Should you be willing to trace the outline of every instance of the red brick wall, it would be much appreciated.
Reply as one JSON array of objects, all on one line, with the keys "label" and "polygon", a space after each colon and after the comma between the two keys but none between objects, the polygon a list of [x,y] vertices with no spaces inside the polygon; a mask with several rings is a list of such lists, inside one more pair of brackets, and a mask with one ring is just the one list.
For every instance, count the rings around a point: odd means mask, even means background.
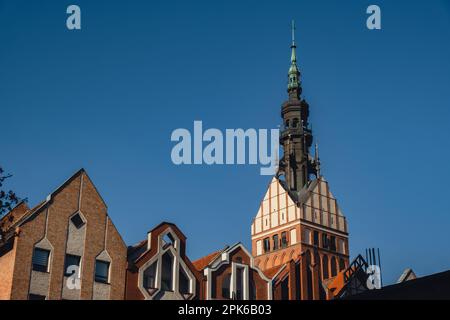
[{"label": "red brick wall", "polygon": [[[68,232],[69,217],[80,210],[87,221],[86,226],[86,238],[81,269],[81,299],[91,299],[93,294],[93,287],[95,268],[95,258],[106,248],[112,260],[111,267],[111,280],[110,295],[111,299],[124,299],[126,256],[126,246],[110,219],[106,220],[107,214],[107,209],[96,189],[84,171],[80,171],[56,192],[48,205],[20,227],[20,233],[17,239],[17,245],[11,299],[27,299],[28,295],[31,271],[31,263],[34,245],[45,237],[46,217],[48,213],[47,230],[47,238],[53,246],[50,263],[50,281],[48,299],[61,299],[62,289],[65,284],[63,280],[67,236]],[[80,189],[82,180],[81,197],[81,206],[79,209],[80,197]],[[105,240],[105,233],[108,229],[106,241]]]}]

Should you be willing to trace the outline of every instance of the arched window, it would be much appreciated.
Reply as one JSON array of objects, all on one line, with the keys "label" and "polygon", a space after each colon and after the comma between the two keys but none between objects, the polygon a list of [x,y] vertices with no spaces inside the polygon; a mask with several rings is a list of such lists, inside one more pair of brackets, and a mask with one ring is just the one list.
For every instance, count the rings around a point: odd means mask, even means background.
[{"label": "arched window", "polygon": [[230,289],[231,275],[229,272],[228,275],[227,273],[223,279],[222,284],[222,297],[226,299],[230,299]]},{"label": "arched window", "polygon": [[163,290],[172,291],[173,289],[173,257],[169,251],[168,251],[162,255],[162,263],[161,284],[161,289]]},{"label": "arched window", "polygon": [[293,126],[292,124],[293,128],[297,128],[299,124],[299,119],[298,118],[294,118],[293,121]]},{"label": "arched window", "polygon": [[285,128],[289,128],[289,126],[290,122],[288,118],[285,122]]},{"label": "arched window", "polygon": [[331,276],[333,277],[337,275],[337,270],[336,259],[333,255],[333,257],[331,257],[331,262],[330,260],[331,268]]},{"label": "arched window", "polygon": [[339,258],[339,271],[341,271],[345,269],[345,262],[343,258]]},{"label": "arched window", "polygon": [[327,255],[324,255],[322,258],[322,269],[323,279],[327,279],[329,278],[328,265],[328,259]]}]

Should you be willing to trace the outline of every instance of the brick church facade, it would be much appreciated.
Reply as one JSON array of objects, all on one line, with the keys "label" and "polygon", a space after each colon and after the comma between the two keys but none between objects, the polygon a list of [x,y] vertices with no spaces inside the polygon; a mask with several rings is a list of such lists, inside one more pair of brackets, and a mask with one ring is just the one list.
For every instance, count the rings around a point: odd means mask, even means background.
[{"label": "brick church facade", "polygon": [[164,222],[150,230],[142,241],[127,248],[107,213],[107,206],[84,170],[80,170],[33,209],[29,209],[23,202],[0,220],[1,235],[0,244],[0,299],[107,299],[160,300],[164,299],[197,300],[233,299],[246,300],[304,300],[333,299],[345,295],[348,287],[359,290],[366,277],[362,272],[365,262],[359,258],[350,264],[347,222],[327,182],[321,173],[317,145],[313,155],[310,151],[314,139],[309,124],[309,105],[303,97],[293,29],[291,52],[291,63],[288,73],[288,97],[281,107],[283,126],[280,136],[280,144],[283,150],[277,173],[271,180],[259,205],[251,226],[251,251],[239,243],[225,247],[192,262],[186,254],[187,238],[175,224]]}]

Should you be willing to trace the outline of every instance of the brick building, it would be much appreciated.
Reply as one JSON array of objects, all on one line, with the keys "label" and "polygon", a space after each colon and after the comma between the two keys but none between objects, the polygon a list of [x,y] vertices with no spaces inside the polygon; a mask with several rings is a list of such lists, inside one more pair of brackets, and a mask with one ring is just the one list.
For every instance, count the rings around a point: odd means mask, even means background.
[{"label": "brick building", "polygon": [[1,235],[0,248],[0,299],[124,299],[126,260],[126,246],[107,213],[107,206],[86,173],[82,168],[34,208],[29,209],[25,203],[21,203],[0,220]]},{"label": "brick building", "polygon": [[258,268],[254,264],[254,260],[251,254],[240,242],[230,247],[227,247],[222,250],[213,253],[194,262],[194,267],[204,275],[203,287],[204,296],[202,298],[206,300],[219,299],[254,300],[268,300],[272,299],[272,281],[271,277],[265,274]]},{"label": "brick building", "polygon": [[148,232],[146,239],[133,246],[129,247],[128,252],[128,263],[126,275],[126,299],[131,300],[184,300],[201,299],[203,295],[202,287],[201,283],[203,278],[201,274],[195,268],[189,259],[186,255],[186,237],[177,226],[171,223],[163,222]]}]

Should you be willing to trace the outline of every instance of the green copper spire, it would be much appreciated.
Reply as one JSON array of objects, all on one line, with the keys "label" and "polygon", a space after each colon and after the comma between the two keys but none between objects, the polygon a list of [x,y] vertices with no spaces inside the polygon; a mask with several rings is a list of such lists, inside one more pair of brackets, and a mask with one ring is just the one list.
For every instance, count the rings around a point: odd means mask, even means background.
[{"label": "green copper spire", "polygon": [[290,96],[295,95],[298,97],[301,92],[300,85],[300,73],[297,66],[296,48],[295,39],[295,23],[293,19],[292,22],[291,29],[292,33],[291,56],[291,63],[288,74],[288,91],[290,95]]}]

